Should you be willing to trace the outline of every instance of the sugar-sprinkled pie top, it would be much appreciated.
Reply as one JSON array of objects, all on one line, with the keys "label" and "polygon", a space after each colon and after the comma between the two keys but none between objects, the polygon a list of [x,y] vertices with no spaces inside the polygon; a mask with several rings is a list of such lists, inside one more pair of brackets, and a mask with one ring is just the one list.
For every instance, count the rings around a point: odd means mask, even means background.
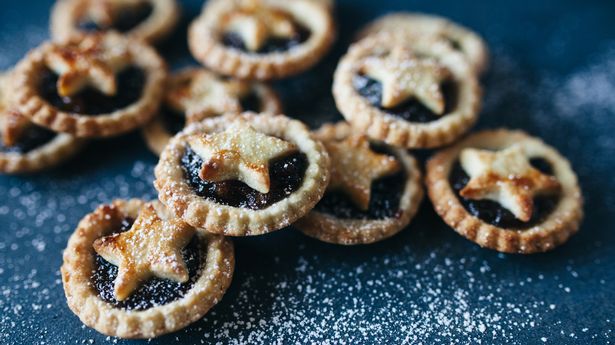
[{"label": "sugar-sprinkled pie top", "polygon": [[386,176],[391,175],[400,170],[400,164],[393,156],[377,153],[371,150],[369,142],[365,136],[361,135],[354,135],[340,141],[328,141],[323,143],[331,157],[331,180],[329,185],[329,189],[340,189],[350,197],[353,202],[362,210],[366,210],[369,208],[372,182]]},{"label": "sugar-sprinkled pie top", "polygon": [[445,108],[445,100],[441,88],[441,83],[450,77],[450,72],[433,58],[419,57],[408,48],[404,46],[397,46],[385,55],[367,57],[362,63],[359,71],[380,82],[383,88],[381,104],[386,108],[393,108],[403,103],[409,99],[414,98],[421,102],[436,115],[443,115]]},{"label": "sugar-sprinkled pie top", "polygon": [[282,229],[306,214],[322,198],[329,181],[329,156],[321,142],[315,140],[304,124],[283,115],[246,112],[241,114],[231,114],[210,118],[190,125],[172,139],[163,151],[155,171],[156,179],[154,183],[161,201],[178,216],[200,231],[235,236],[258,235]]},{"label": "sugar-sprinkled pie top", "polygon": [[149,203],[142,208],[138,217],[129,231],[115,234],[98,239],[93,244],[95,251],[107,261],[119,267],[119,271],[115,283],[114,293],[117,300],[121,301],[127,298],[139,287],[141,283],[154,276],[179,282],[186,282],[189,277],[185,262],[183,260],[181,250],[190,242],[195,229],[178,219],[163,219],[157,211],[153,203]]},{"label": "sugar-sprinkled pie top", "polygon": [[521,221],[527,221],[531,219],[534,208],[534,196],[542,194],[550,194],[559,191],[561,187],[556,177],[544,174],[532,166],[522,146],[513,145],[505,149],[495,152],[470,148],[465,149],[461,152],[460,161],[462,167],[470,177],[469,183],[459,192],[462,197],[476,200],[487,199],[495,201],[510,211]]},{"label": "sugar-sprinkled pie top", "polygon": [[196,122],[201,120],[205,117],[220,115],[227,112],[239,113],[242,109],[240,97],[250,92],[251,84],[234,79],[224,80],[220,77],[206,70],[198,70],[192,78],[186,80],[180,85],[169,92],[166,97],[166,102],[174,110],[185,114],[188,123]]},{"label": "sugar-sprinkled pie top", "polygon": [[286,141],[258,132],[249,125],[237,122],[223,132],[207,135],[195,135],[188,138],[189,146],[204,160],[199,175],[203,180],[216,182],[230,180],[239,180],[261,193],[268,193],[271,185],[269,174],[269,162],[274,159],[296,151],[296,146]]},{"label": "sugar-sprinkled pie top", "polygon": [[93,34],[85,37],[79,42],[72,42],[66,45],[55,45],[47,55],[45,61],[46,65],[59,76],[57,83],[58,94],[66,98],[76,94],[89,86],[93,87],[106,95],[115,95],[117,91],[116,74],[125,68],[130,60],[130,53],[127,47],[127,41],[119,39],[114,35]]},{"label": "sugar-sprinkled pie top", "polygon": [[246,48],[251,52],[256,52],[260,50],[270,38],[284,38],[291,39],[297,35],[297,28],[290,15],[284,11],[267,6],[259,0],[242,0],[238,9],[226,15],[222,22],[224,31],[237,34],[243,41]]}]

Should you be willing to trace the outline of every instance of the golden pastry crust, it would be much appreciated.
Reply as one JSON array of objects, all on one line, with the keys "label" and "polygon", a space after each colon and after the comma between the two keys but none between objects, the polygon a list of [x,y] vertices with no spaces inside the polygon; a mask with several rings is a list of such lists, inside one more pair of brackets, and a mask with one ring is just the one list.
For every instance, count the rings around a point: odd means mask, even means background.
[{"label": "golden pastry crust", "polygon": [[333,10],[335,6],[335,0],[310,0],[313,1],[316,3],[323,5],[329,10]]},{"label": "golden pastry crust", "polygon": [[[333,10],[335,6],[336,0],[309,0],[317,4],[324,5],[326,9],[331,10]],[[203,6],[203,8],[204,8],[213,3],[219,1],[227,1],[225,0],[207,0]]]},{"label": "golden pastry crust", "polygon": [[303,25],[311,31],[308,40],[289,50],[281,52],[262,54],[249,53],[225,46],[220,40],[223,18],[228,14],[238,10],[243,0],[230,0],[228,1],[215,1],[205,6],[202,14],[192,24],[189,30],[189,47],[194,57],[209,68],[225,75],[229,75],[242,79],[248,79],[267,80],[284,78],[304,71],[320,60],[330,48],[335,38],[335,30],[332,16],[329,9],[311,0],[298,0],[294,1],[278,0],[260,0],[259,6],[267,6],[290,14],[293,20]]},{"label": "golden pastry crust", "polygon": [[80,319],[84,324],[104,334],[124,338],[151,338],[181,329],[203,317],[211,307],[220,301],[231,281],[234,268],[234,250],[231,240],[218,235],[196,234],[201,242],[204,260],[202,264],[201,275],[183,297],[170,303],[143,310],[126,310],[117,308],[101,299],[91,283],[91,276],[95,263],[94,241],[119,228],[122,220],[127,217],[135,218],[145,203],[141,200],[133,199],[131,200],[116,200],[112,204],[101,206],[81,220],[77,228],[69,240],[63,256],[64,262],[61,269],[64,288],[69,307]]},{"label": "golden pastry crust", "polygon": [[42,146],[25,154],[11,153],[0,153],[0,172],[8,174],[22,174],[38,172],[61,164],[81,151],[84,145],[83,141],[75,138],[67,134],[58,134],[53,140]]},{"label": "golden pastry crust", "polygon": [[[423,197],[422,178],[421,171],[415,158],[402,149],[393,149],[394,153],[408,175],[400,201],[399,208],[401,212],[399,216],[380,220],[348,219],[342,219],[313,210],[293,225],[307,235],[325,242],[344,245],[368,244],[380,241],[395,235],[407,226],[416,213]],[[342,122],[337,124],[328,124],[321,127],[315,134],[316,138],[324,141],[335,140],[342,140],[352,134],[352,128],[346,123]]]},{"label": "golden pastry crust", "polygon": [[[329,180],[329,157],[323,145],[314,139],[304,124],[281,115],[247,113],[239,115],[231,114],[209,119],[191,125],[174,137],[162,153],[155,171],[156,180],[154,184],[159,193],[159,199],[184,220],[201,231],[234,236],[246,236],[263,234],[284,228],[310,211],[323,195]],[[261,210],[254,210],[223,205],[197,195],[186,181],[181,164],[181,159],[187,146],[187,138],[191,135],[199,133],[217,133],[225,130],[238,121],[245,121],[259,132],[285,140],[297,146],[298,150],[307,156],[308,163],[302,185],[294,192],[283,199]]]},{"label": "golden pastry crust", "polygon": [[[47,143],[33,150],[26,153],[6,152],[0,152],[0,172],[8,174],[20,174],[37,172],[58,165],[81,151],[85,141],[77,139],[67,134],[59,134]],[[3,127],[9,112],[16,112],[13,108],[9,99],[10,79],[9,73],[0,73],[0,129]],[[0,131],[0,140],[1,138],[1,129]]]},{"label": "golden pastry crust", "polygon": [[[172,32],[180,18],[181,13],[179,5],[176,0],[144,0],[152,5],[152,12],[149,17],[126,34],[133,38],[143,40],[152,44],[160,41],[166,37]],[[84,33],[79,28],[80,21],[87,16],[91,6],[91,0],[60,0],[54,5],[51,16],[51,33],[54,40],[64,41]]]},{"label": "golden pastry crust", "polygon": [[[583,202],[576,175],[571,168],[569,162],[554,149],[538,139],[532,137],[521,131],[500,129],[484,131],[474,134],[451,147],[443,150],[430,159],[427,165],[426,182],[428,193],[437,213],[458,233],[482,246],[503,252],[525,254],[548,251],[562,244],[572,235],[578,231],[583,214],[582,208]],[[544,221],[528,229],[505,229],[494,226],[470,214],[461,203],[449,183],[449,175],[462,150],[468,148],[499,150],[515,144],[524,148],[530,157],[538,157],[546,159],[552,165],[554,173],[562,188],[559,203]]]},{"label": "golden pastry crust", "polygon": [[[147,144],[151,151],[157,155],[159,155],[175,133],[170,133],[164,124],[162,117],[163,115],[159,113],[148,125],[143,128],[143,134]],[[262,109],[258,109],[259,112],[277,114],[282,113],[282,107],[280,99],[277,93],[268,85],[258,82],[238,81],[236,82],[250,84],[250,87],[260,101]],[[174,89],[176,85],[180,85],[193,78],[196,73],[205,71],[202,69],[190,68],[181,71],[169,78],[168,89]]]},{"label": "golden pastry crust", "polygon": [[[28,117],[35,123],[58,132],[63,132],[79,137],[106,137],[118,135],[134,129],[149,121],[157,110],[161,100],[166,76],[166,64],[154,49],[148,45],[140,41],[124,37],[114,32],[102,34],[84,35],[78,38],[76,37],[65,43],[49,42],[44,44],[30,52],[16,67],[13,82],[15,107],[23,114]],[[47,68],[46,59],[53,51],[64,48],[68,45],[76,45],[86,39],[99,40],[109,46],[122,46],[127,47],[128,64],[142,69],[146,77],[146,81],[140,99],[128,106],[110,113],[92,116],[62,111],[43,99],[38,89],[41,72]]]},{"label": "golden pastry crust", "polygon": [[360,39],[383,31],[402,32],[406,33],[408,39],[423,36],[430,36],[445,40],[449,46],[454,49],[460,51],[466,58],[478,74],[482,74],[487,70],[489,63],[489,51],[487,45],[480,35],[465,27],[439,16],[417,13],[398,12],[383,16],[370,23],[363,28],[357,36]]},{"label": "golden pastry crust", "polygon": [[[370,138],[382,141],[393,146],[409,148],[433,148],[451,143],[469,129],[477,119],[481,102],[481,91],[477,78],[463,56],[441,42],[430,39],[417,40],[408,45],[403,33],[382,32],[368,37],[352,45],[347,53],[339,63],[334,76],[333,94],[338,108],[347,121],[358,131],[367,134]],[[353,79],[359,72],[366,59],[375,55],[393,51],[404,45],[416,54],[434,58],[451,73],[450,79],[457,85],[457,102],[453,109],[436,120],[425,123],[411,122],[396,116],[388,114],[373,105],[357,92],[353,84]]]}]

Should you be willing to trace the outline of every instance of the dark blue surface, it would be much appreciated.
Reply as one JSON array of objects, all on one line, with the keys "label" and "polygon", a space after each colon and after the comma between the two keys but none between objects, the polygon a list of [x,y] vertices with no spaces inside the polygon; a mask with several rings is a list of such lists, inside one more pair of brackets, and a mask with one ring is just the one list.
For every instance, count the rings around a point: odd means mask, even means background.
[{"label": "dark blue surface", "polygon": [[[569,157],[579,176],[586,201],[586,216],[580,233],[551,253],[528,256],[505,255],[477,247],[454,233],[436,216],[427,200],[409,229],[387,241],[367,247],[341,248],[309,239],[291,229],[262,237],[236,240],[237,264],[233,284],[222,302],[204,319],[180,332],[154,340],[151,344],[312,342],[351,343],[494,343],[605,344],[614,343],[615,303],[615,217],[615,181],[612,177],[615,156],[615,1],[500,1],[496,2],[339,0],[340,39],[329,57],[312,71],[275,86],[281,91],[288,114],[315,125],[337,117],[330,91],[331,74],[354,33],[362,24],[383,13],[396,10],[422,11],[444,15],[475,29],[487,39],[494,53],[491,69],[484,78],[485,104],[478,127],[518,127],[543,138]],[[79,219],[98,204],[122,197],[156,197],[151,182],[156,158],[147,151],[138,133],[111,140],[93,142],[85,153],[60,169],[28,177],[0,177],[0,344],[98,344],[117,341],[85,328],[66,306],[59,275],[62,249]],[[10,68],[23,54],[46,38],[50,1],[2,1],[0,16],[0,69]],[[190,63],[182,32],[164,47],[173,67]],[[185,12],[193,17],[201,4],[197,1],[185,2]]]}]

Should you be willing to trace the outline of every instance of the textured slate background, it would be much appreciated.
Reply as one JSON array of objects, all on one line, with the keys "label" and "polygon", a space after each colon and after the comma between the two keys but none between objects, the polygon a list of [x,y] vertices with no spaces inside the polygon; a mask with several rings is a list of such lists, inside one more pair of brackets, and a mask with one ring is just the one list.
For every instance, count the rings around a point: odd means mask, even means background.
[{"label": "textured slate background", "polygon": [[[394,238],[369,247],[341,248],[309,239],[291,229],[262,237],[236,240],[237,264],[234,281],[223,301],[203,320],[178,333],[153,340],[151,344],[228,343],[500,343],[605,344],[614,343],[615,293],[614,197],[615,139],[615,1],[483,1],[401,1],[339,0],[340,38],[334,51],[313,71],[276,85],[283,95],[288,114],[314,125],[337,117],[330,91],[331,73],[355,31],[370,19],[391,10],[410,10],[442,14],[473,28],[486,37],[493,51],[492,68],[484,78],[485,104],[478,127],[519,127],[543,138],[570,158],[580,178],[586,200],[586,217],[580,233],[552,253],[529,256],[505,255],[482,249],[453,233],[435,214],[426,200],[412,226]],[[151,182],[156,158],[146,150],[138,132],[117,139],[92,143],[85,153],[60,169],[28,177],[0,176],[0,344],[31,344],[132,343],[106,337],[83,327],[66,306],[59,275],[62,248],[80,218],[99,204],[120,197],[156,197]],[[50,1],[3,1],[0,13],[0,69],[10,68],[24,53],[46,39]],[[164,48],[173,67],[193,63],[186,50],[183,30]],[[200,1],[185,1],[186,22],[198,12]]]}]

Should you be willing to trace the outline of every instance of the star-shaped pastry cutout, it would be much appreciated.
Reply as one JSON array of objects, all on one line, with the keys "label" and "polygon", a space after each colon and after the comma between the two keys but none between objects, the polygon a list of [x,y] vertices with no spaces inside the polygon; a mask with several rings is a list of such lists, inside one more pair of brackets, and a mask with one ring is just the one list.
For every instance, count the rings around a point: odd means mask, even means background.
[{"label": "star-shaped pastry cutout", "polygon": [[464,188],[460,191],[460,195],[465,198],[478,200],[485,199],[495,201],[511,212],[518,219],[526,222],[530,220],[534,209],[534,199],[535,195],[554,193],[560,190],[561,186],[557,179],[553,176],[545,175],[531,165],[523,147],[519,145],[514,145],[503,150],[495,152],[469,148],[462,151],[460,158],[461,166],[471,179]]},{"label": "star-shaped pastry cutout", "polygon": [[437,115],[443,115],[445,108],[445,100],[441,88],[441,83],[450,77],[450,72],[433,58],[419,57],[406,47],[400,46],[393,49],[387,55],[367,57],[361,64],[360,72],[380,82],[382,86],[382,94],[381,105],[386,108],[393,108],[413,97]]},{"label": "star-shaped pastry cutout", "polygon": [[116,73],[125,68],[129,60],[129,50],[120,39],[114,39],[113,35],[94,34],[84,38],[81,42],[64,45],[54,45],[45,58],[46,65],[59,76],[57,84],[58,94],[63,97],[70,97],[89,86],[91,86],[107,95],[113,95],[117,94]]},{"label": "star-shaped pastry cutout", "polygon": [[249,84],[238,80],[224,80],[210,72],[204,71],[197,71],[193,78],[173,89],[168,93],[166,99],[168,104],[178,111],[185,113],[188,123],[198,122],[207,117],[215,116],[230,112],[238,113],[243,111],[239,100],[241,96],[249,91]]},{"label": "star-shaped pastry cutout", "polygon": [[148,203],[141,209],[137,219],[129,231],[108,236],[96,240],[93,245],[96,252],[107,261],[114,265],[118,266],[118,274],[115,282],[114,291],[115,297],[119,302],[127,299],[141,284],[153,276],[185,283],[189,278],[188,270],[182,256],[182,249],[187,246],[194,234],[195,229],[178,219],[163,219],[153,203]]},{"label": "star-shaped pastry cutout", "polygon": [[233,32],[240,36],[246,47],[250,51],[255,52],[260,50],[268,39],[272,37],[279,38],[291,38],[296,35],[297,31],[296,27],[291,17],[285,12],[270,7],[258,0],[243,0],[240,5],[240,8],[229,14],[225,21],[224,30],[228,32]]},{"label": "star-shaped pastry cutout", "polygon": [[371,194],[371,188],[372,182],[380,178],[396,173],[401,167],[400,163],[393,157],[385,154],[379,154],[371,150],[367,138],[364,136],[355,135],[349,137],[342,141],[326,141],[324,143],[331,158],[331,178],[329,186],[330,189],[340,189],[350,197],[357,207],[363,210],[368,210]]},{"label": "star-shaped pastry cutout", "polygon": [[202,180],[215,182],[233,180],[239,180],[261,193],[268,193],[270,189],[269,161],[296,151],[296,146],[286,141],[258,132],[250,126],[244,123],[239,122],[232,125],[224,132],[206,135],[196,135],[189,138],[188,142],[193,151],[203,159],[203,164],[199,175]]}]

